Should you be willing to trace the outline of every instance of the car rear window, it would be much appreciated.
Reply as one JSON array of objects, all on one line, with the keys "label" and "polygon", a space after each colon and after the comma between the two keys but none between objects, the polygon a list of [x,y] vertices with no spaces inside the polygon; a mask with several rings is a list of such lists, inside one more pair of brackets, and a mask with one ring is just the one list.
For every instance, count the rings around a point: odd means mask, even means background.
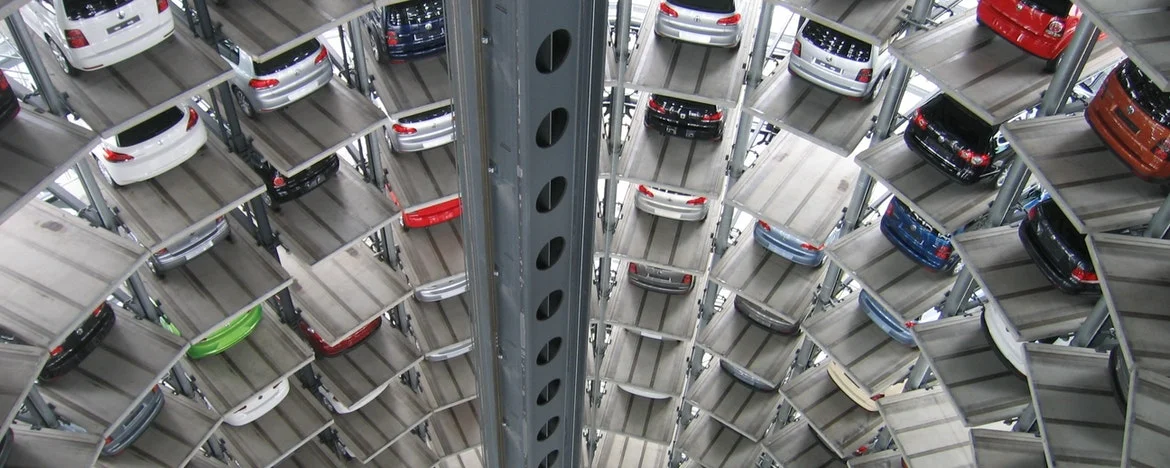
[{"label": "car rear window", "polygon": [[426,0],[422,1],[410,1],[386,7],[386,20],[388,25],[392,26],[420,24],[443,16],[443,4],[441,0]]},{"label": "car rear window", "polygon": [[718,111],[717,107],[711,104],[698,102],[667,96],[654,94],[651,98],[660,104],[669,111],[696,111],[703,115],[711,115]]},{"label": "car rear window", "polygon": [[64,0],[63,4],[66,16],[70,19],[75,20],[87,18],[112,10],[130,3],[134,0]]},{"label": "car rear window", "polygon": [[172,107],[157,115],[122,132],[116,135],[116,144],[121,147],[126,147],[136,145],[155,137],[174,126],[183,118],[184,114],[178,107]]},{"label": "car rear window", "polygon": [[802,37],[818,48],[826,51],[836,56],[860,62],[869,62],[871,58],[872,45],[861,40],[813,21],[809,21],[803,29]]},{"label": "car rear window", "polygon": [[258,62],[254,63],[254,70],[257,76],[269,75],[289,67],[307,57],[314,55],[319,52],[322,46],[315,38],[310,40],[265,62]]},{"label": "car rear window", "polygon": [[1039,10],[1052,15],[1064,17],[1068,15],[1072,5],[1071,0],[1023,0],[1020,2]]},{"label": "car rear window", "polygon": [[735,5],[734,0],[669,0],[668,3],[682,7],[697,10],[714,13],[735,13]]},{"label": "car rear window", "polygon": [[437,118],[449,114],[453,112],[453,105],[447,105],[438,108],[410,115],[399,119],[399,122],[407,124],[421,122]]},{"label": "car rear window", "polygon": [[1088,249],[1085,236],[1079,232],[1055,201],[1051,199],[1047,199],[1037,206],[1043,217],[1048,223],[1057,235],[1080,255],[1088,255]]},{"label": "car rear window", "polygon": [[1162,126],[1170,127],[1170,93],[1162,92],[1131,60],[1127,60],[1120,65],[1117,76],[1122,87],[1134,102]]},{"label": "car rear window", "polygon": [[932,122],[938,123],[948,131],[958,136],[975,150],[982,152],[989,152],[992,138],[998,130],[998,126],[992,126],[975,115],[948,95],[940,94],[922,107],[927,119]]}]

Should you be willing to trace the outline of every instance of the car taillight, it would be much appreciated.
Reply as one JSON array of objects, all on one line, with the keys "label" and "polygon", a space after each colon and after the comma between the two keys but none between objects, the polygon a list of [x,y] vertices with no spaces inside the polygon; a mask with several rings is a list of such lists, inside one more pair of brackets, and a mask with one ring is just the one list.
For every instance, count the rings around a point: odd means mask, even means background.
[{"label": "car taillight", "polygon": [[134,159],[134,157],[130,155],[113,151],[107,148],[104,148],[104,157],[107,161],[116,163],[121,162],[129,161]]},{"label": "car taillight", "polygon": [[990,163],[990,158],[987,154],[977,153],[969,149],[961,149],[958,154],[960,158],[974,166],[979,167],[987,167]]},{"label": "car taillight", "polygon": [[166,11],[169,6],[169,0],[157,0],[157,11],[160,13]]},{"label": "car taillight", "polygon": [[111,436],[106,436],[104,443],[107,445],[113,442],[113,437]]},{"label": "car taillight", "polygon": [[917,109],[915,115],[913,119],[913,123],[921,129],[925,129],[928,127],[929,123],[921,109]]},{"label": "car taillight", "polygon": [[1164,160],[1170,160],[1170,140],[1166,139],[1162,139],[1152,149],[1153,154],[1160,159]]},{"label": "car taillight", "polygon": [[693,280],[693,276],[689,274],[687,274],[683,276],[682,283],[685,284],[691,284]]},{"label": "car taillight", "polygon": [[952,253],[952,247],[949,245],[942,245],[937,248],[934,255],[938,258],[944,260],[949,259]]},{"label": "car taillight", "polygon": [[278,175],[273,178],[272,182],[274,188],[278,188],[282,187],[286,185],[286,180],[280,175]]},{"label": "car taillight", "polygon": [[893,215],[894,209],[894,203],[890,202],[887,206],[885,213],[886,216],[889,216]]},{"label": "car taillight", "polygon": [[1027,217],[1029,220],[1033,220],[1037,217],[1038,213],[1038,206],[1033,206],[1027,210]]},{"label": "car taillight", "polygon": [[708,198],[704,197],[697,197],[692,199],[691,199],[686,202],[689,205],[701,205],[706,203]]},{"label": "car taillight", "polygon": [[723,114],[721,111],[717,111],[712,114],[706,114],[701,117],[701,120],[705,122],[710,122],[719,121],[723,119]]},{"label": "car taillight", "polygon": [[391,127],[396,133],[408,135],[416,133],[417,129],[399,124],[395,124]]},{"label": "car taillight", "polygon": [[1063,34],[1065,26],[1063,22],[1060,18],[1053,18],[1046,27],[1045,34],[1051,37],[1056,38],[1060,38]]},{"label": "car taillight", "polygon": [[648,196],[649,197],[654,197],[654,194],[644,185],[639,185],[638,187],[638,191],[644,195]]},{"label": "car taillight", "polygon": [[166,248],[163,248],[155,252],[155,255],[163,255],[168,253],[170,251]]},{"label": "car taillight", "polygon": [[4,73],[0,73],[0,91],[7,90],[11,87],[7,79],[3,74]]},{"label": "car taillight", "polygon": [[64,31],[67,39],[68,47],[73,49],[85,47],[90,45],[86,37],[82,31],[77,29],[68,29]]},{"label": "car taillight", "polygon": [[717,24],[722,25],[735,25],[739,23],[741,18],[741,14],[736,13],[735,14],[722,18],[717,21]]},{"label": "car taillight", "polygon": [[279,84],[279,80],[275,79],[251,79],[249,82],[249,86],[255,89],[266,89],[274,87]]},{"label": "car taillight", "polygon": [[191,130],[198,122],[199,117],[197,112],[193,108],[189,108],[188,113],[189,120],[186,127],[186,130]]},{"label": "car taillight", "polygon": [[665,113],[665,109],[663,105],[652,98],[648,104],[649,108],[659,113]]},{"label": "car taillight", "polygon": [[1087,271],[1081,267],[1078,266],[1073,269],[1072,274],[1073,278],[1083,283],[1098,283],[1099,279],[1095,272],[1091,271]]},{"label": "car taillight", "polygon": [[329,55],[327,50],[323,45],[314,61],[315,64],[319,64],[328,58]]},{"label": "car taillight", "polygon": [[802,44],[799,40],[795,40],[792,49],[792,55],[799,57],[801,56],[801,48]]},{"label": "car taillight", "polygon": [[678,12],[671,7],[665,2],[661,2],[660,5],[660,12],[666,15],[672,17],[678,17]]},{"label": "car taillight", "polygon": [[97,316],[101,313],[103,309],[103,305],[99,305],[93,310],[92,315],[96,317]]},{"label": "car taillight", "polygon": [[860,70],[855,80],[862,83],[869,83],[872,79],[873,69],[869,68],[865,68]]},{"label": "car taillight", "polygon": [[771,226],[763,220],[759,220],[757,224],[761,227],[766,230],[771,230]]},{"label": "car taillight", "polygon": [[823,249],[824,245],[822,244],[818,246],[819,245],[815,245],[808,243],[802,243],[801,248],[806,250],[813,251],[819,251]]},{"label": "car taillight", "polygon": [[50,351],[50,355],[52,356],[56,356],[62,353],[63,351],[63,346],[57,346]]},{"label": "car taillight", "polygon": [[917,322],[915,321],[908,321],[904,323],[904,324],[906,328],[914,328],[917,324]]},{"label": "car taillight", "polygon": [[638,271],[637,264],[632,262],[628,264],[628,272],[632,274],[637,274]]},{"label": "car taillight", "polygon": [[386,44],[389,46],[393,46],[398,45],[398,37],[396,32],[392,31],[388,31],[386,34]]}]

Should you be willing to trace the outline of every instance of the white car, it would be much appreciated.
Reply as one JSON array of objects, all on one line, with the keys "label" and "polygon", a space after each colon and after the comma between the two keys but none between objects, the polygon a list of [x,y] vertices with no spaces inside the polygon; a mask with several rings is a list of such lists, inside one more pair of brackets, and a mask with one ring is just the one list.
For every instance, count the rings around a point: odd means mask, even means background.
[{"label": "white car", "polygon": [[318,390],[323,398],[328,401],[334,412],[340,414],[345,414],[357,411],[375,399],[387,389],[393,380],[390,380],[378,387],[365,397],[349,406],[345,405],[339,400],[325,387],[319,387]]},{"label": "white car", "polygon": [[206,142],[207,136],[205,127],[199,124],[198,113],[191,107],[184,104],[168,109],[151,118],[124,131],[109,139],[105,139],[97,149],[97,159],[102,172],[116,187],[150,179],[178,166],[197,153]]},{"label": "white car", "polygon": [[387,133],[387,137],[395,152],[417,152],[442,146],[453,142],[455,138],[454,117],[453,108],[450,100],[444,100],[419,108],[391,115],[391,129]]},{"label": "white car", "polygon": [[168,10],[169,0],[34,0],[20,9],[21,16],[38,37],[47,40],[56,61],[67,74],[75,75],[80,71],[89,71],[111,66],[136,55],[161,42],[174,33],[173,17]]},{"label": "white car", "polygon": [[701,45],[729,48],[738,48],[742,38],[741,16],[734,0],[664,0],[660,3],[655,25],[655,32],[658,36]]},{"label": "white car", "polygon": [[841,95],[873,101],[878,96],[886,78],[893,67],[895,61],[888,49],[888,42],[878,45],[868,43],[824,24],[805,19],[795,37],[788,66],[790,72],[823,88]]},{"label": "white car", "polygon": [[426,360],[434,362],[447,360],[466,354],[473,348],[473,343],[469,341],[465,343],[459,343],[433,351],[425,355]]},{"label": "white car", "polygon": [[996,353],[1018,373],[1022,376],[1026,374],[1024,348],[1024,343],[1017,341],[1010,325],[1003,313],[995,306],[987,305],[982,315],[983,326],[991,341],[995,345]]},{"label": "white car", "polygon": [[275,384],[248,400],[239,408],[224,417],[224,423],[234,426],[242,426],[250,423],[261,417],[274,408],[288,395],[290,388],[287,378]]},{"label": "white car", "polygon": [[705,219],[708,213],[708,198],[701,196],[697,196],[664,188],[645,185],[638,185],[635,197],[635,207],[652,215],[682,221],[700,221]]},{"label": "white car", "polygon": [[[835,361],[830,361],[828,365],[828,372],[830,377],[841,391],[858,406],[869,412],[878,412],[877,402],[873,397],[878,395],[869,395],[854,382],[845,372],[843,368]],[[893,384],[879,394],[884,396],[888,396],[902,393],[904,389],[904,384],[905,380]]]}]

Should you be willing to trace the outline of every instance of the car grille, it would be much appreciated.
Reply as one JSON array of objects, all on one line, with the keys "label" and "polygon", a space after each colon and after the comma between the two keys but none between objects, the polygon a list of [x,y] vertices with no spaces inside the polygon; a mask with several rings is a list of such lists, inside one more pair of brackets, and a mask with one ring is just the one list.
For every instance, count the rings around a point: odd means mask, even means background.
[{"label": "car grille", "polygon": [[871,58],[872,46],[865,42],[815,22],[810,22],[803,30],[802,37],[818,48],[839,57],[860,62],[869,62]]},{"label": "car grille", "polygon": [[1160,124],[1165,127],[1170,127],[1170,93],[1163,92],[1130,61],[1128,60],[1119,67],[1117,74],[1118,81],[1129,97],[1144,111]]}]

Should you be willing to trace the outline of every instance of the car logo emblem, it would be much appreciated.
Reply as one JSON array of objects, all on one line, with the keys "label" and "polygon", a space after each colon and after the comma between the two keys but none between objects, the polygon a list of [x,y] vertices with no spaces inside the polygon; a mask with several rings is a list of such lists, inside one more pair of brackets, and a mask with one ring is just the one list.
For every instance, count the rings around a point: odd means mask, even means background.
[{"label": "car logo emblem", "polygon": [[1017,3],[1017,10],[1020,11],[1024,9],[1024,4],[1022,3]]},{"label": "car logo emblem", "polygon": [[125,17],[125,12],[123,11],[119,11],[117,14],[118,19],[124,19]]},{"label": "car logo emblem", "polygon": [[433,29],[433,24],[429,23],[424,26],[424,29],[429,31]]},{"label": "car logo emblem", "polygon": [[1131,105],[1132,106],[1127,106],[1126,110],[1127,114],[1131,115],[1135,113],[1136,109]]},{"label": "car logo emblem", "polygon": [[79,328],[75,330],[75,334],[79,336],[83,335],[84,334],[84,330],[80,328]]}]

